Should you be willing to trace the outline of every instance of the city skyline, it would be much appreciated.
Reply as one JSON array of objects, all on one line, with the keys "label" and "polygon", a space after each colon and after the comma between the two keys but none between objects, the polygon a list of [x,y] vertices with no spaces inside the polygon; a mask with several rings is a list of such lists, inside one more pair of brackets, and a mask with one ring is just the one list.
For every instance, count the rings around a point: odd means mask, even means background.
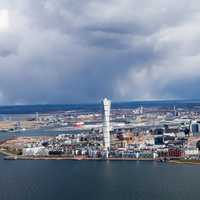
[{"label": "city skyline", "polygon": [[149,200],[162,199],[178,200],[199,199],[200,137],[200,95],[199,91],[200,79],[200,25],[200,2],[196,0],[170,0],[166,1],[158,0],[0,0],[0,164],[1,168],[0,177],[0,200],[44,200],[61,200],[65,199],[74,200],[124,200],[134,199]]},{"label": "city skyline", "polygon": [[139,2],[130,0],[118,1],[79,1],[63,0],[59,1],[51,0],[38,2],[31,0],[18,0],[8,1],[2,0],[0,6],[0,105],[25,104],[45,104],[98,102],[105,96],[114,101],[123,101],[161,99],[200,99],[198,92],[200,73],[200,52],[198,43],[199,32],[200,4],[197,0],[187,1],[155,1],[151,3],[145,0]]}]

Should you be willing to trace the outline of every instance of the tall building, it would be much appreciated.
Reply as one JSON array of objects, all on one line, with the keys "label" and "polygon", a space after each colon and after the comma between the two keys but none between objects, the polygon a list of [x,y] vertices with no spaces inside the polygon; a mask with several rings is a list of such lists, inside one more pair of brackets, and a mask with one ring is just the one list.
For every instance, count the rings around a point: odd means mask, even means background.
[{"label": "tall building", "polygon": [[35,115],[35,119],[38,123],[39,119],[39,113],[37,111]]},{"label": "tall building", "polygon": [[103,103],[103,132],[104,146],[105,150],[109,151],[110,149],[110,115],[111,101],[106,98],[104,98]]},{"label": "tall building", "polygon": [[140,114],[144,115],[142,114],[144,114],[144,109],[142,105],[140,108]]},{"label": "tall building", "polygon": [[178,112],[176,109],[176,106],[174,106],[173,113],[174,116],[178,116],[179,113]]},{"label": "tall building", "polygon": [[193,136],[197,136],[200,135],[200,124],[195,121],[193,121],[190,126],[190,132],[191,132]]}]

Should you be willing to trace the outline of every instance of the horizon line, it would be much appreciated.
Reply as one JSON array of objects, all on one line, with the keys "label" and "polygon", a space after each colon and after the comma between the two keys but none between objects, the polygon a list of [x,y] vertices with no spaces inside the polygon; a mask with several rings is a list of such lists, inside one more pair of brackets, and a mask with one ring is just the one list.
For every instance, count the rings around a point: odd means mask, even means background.
[{"label": "horizon line", "polygon": [[[91,105],[100,104],[102,100],[98,100],[100,101],[92,102],[88,102],[72,103],[40,103],[32,104],[26,103],[22,104],[18,103],[14,104],[0,104],[0,107],[4,107],[19,106],[46,106],[50,105],[54,106],[59,105]],[[117,100],[113,100],[109,98],[107,99],[110,99],[112,103],[116,104],[119,103],[123,103],[146,102],[155,102],[172,101],[200,101],[200,99],[196,99],[180,98],[176,98],[160,99],[142,99],[126,100],[119,101]]]}]

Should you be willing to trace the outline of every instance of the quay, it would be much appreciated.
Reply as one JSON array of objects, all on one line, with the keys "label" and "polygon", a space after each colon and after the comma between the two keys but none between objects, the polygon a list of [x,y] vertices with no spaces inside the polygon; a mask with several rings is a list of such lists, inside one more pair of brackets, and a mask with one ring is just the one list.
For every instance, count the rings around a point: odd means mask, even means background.
[{"label": "quay", "polygon": [[149,158],[106,158],[108,159],[98,158],[80,157],[76,157],[58,156],[49,156],[45,157],[41,156],[42,157],[26,156],[22,156],[12,155],[8,153],[1,151],[0,150],[0,154],[2,154],[6,157],[3,158],[6,160],[62,160],[81,161],[150,161],[166,163],[177,164],[197,165],[200,165],[200,160],[194,160],[176,159],[164,159],[160,158],[155,159]]},{"label": "quay", "polygon": [[4,159],[7,160],[68,160],[85,161],[159,161],[159,159],[145,158],[138,158],[140,159],[132,158],[105,158],[107,159],[102,158],[98,158],[82,157],[77,157],[59,156],[26,156],[11,155],[3,154],[5,155]]}]

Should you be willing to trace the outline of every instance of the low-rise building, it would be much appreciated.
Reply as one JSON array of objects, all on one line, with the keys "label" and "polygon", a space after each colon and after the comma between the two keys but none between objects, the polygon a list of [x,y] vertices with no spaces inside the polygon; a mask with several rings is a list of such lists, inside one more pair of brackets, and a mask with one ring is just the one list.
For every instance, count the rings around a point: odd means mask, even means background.
[{"label": "low-rise building", "polygon": [[49,150],[47,148],[43,147],[35,147],[31,148],[24,148],[22,151],[22,155],[25,156],[48,156],[49,154]]},{"label": "low-rise building", "polygon": [[188,148],[186,148],[185,151],[185,157],[189,157],[198,156],[199,155],[199,151],[198,148],[192,147]]}]

